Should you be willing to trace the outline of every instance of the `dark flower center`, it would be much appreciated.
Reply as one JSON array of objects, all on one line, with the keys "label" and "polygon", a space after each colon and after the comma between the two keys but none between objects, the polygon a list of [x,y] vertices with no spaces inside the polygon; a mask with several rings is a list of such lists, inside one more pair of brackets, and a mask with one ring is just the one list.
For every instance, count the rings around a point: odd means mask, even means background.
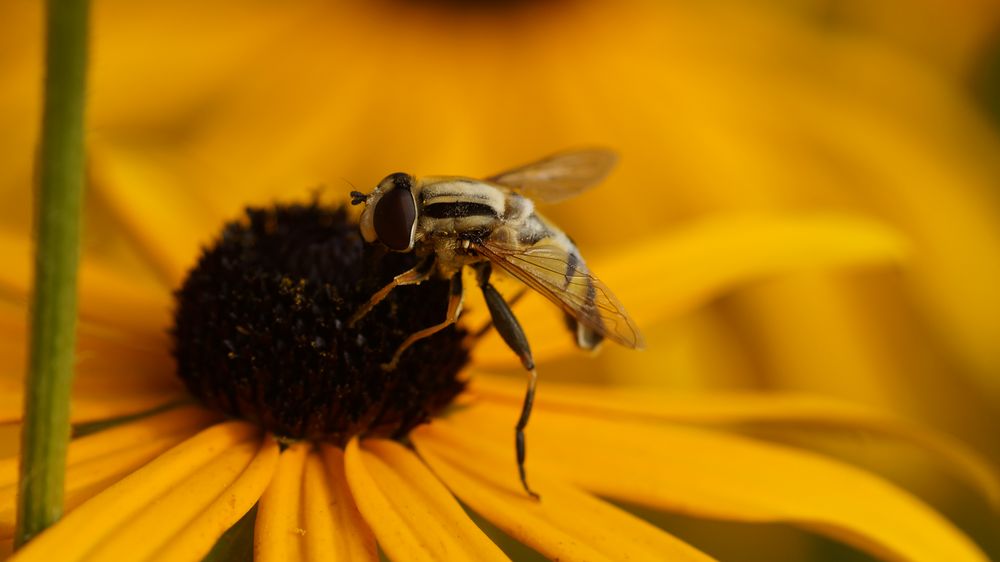
[{"label": "dark flower center", "polygon": [[446,309],[448,282],[433,280],[417,286],[397,288],[353,328],[347,326],[348,319],[377,289],[414,264],[415,256],[383,252],[362,242],[357,225],[343,208],[331,209],[315,204],[246,210],[246,219],[227,224],[215,244],[205,250],[178,292],[173,332],[178,373],[192,393],[211,408],[257,423],[280,437],[320,440],[343,444],[356,434],[400,437],[450,403],[464,387],[456,376],[468,359],[464,330],[451,327],[414,345],[404,354],[395,371],[386,372],[380,367],[410,333],[442,321]]}]

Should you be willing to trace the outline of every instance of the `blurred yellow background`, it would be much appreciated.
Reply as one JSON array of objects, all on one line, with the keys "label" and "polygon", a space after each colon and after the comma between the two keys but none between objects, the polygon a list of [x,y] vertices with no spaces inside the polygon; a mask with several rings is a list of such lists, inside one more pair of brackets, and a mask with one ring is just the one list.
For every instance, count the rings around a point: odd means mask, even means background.
[{"label": "blurred yellow background", "polygon": [[[696,311],[645,328],[650,349],[641,355],[609,347],[599,358],[571,357],[552,363],[543,377],[655,386],[685,392],[725,389],[800,389],[880,406],[958,437],[999,463],[1000,342],[1000,103],[1000,4],[984,0],[846,1],[824,0],[718,1],[576,0],[507,1],[143,2],[96,0],[93,9],[88,138],[93,186],[87,200],[85,251],[91,259],[131,264],[136,276],[171,276],[165,264],[146,264],[126,236],[137,222],[158,220],[166,203],[184,214],[202,209],[232,217],[246,204],[305,198],[317,190],[330,199],[345,198],[352,184],[364,191],[392,171],[483,176],[569,147],[611,146],[623,156],[620,167],[603,187],[543,211],[573,237],[586,255],[612,256],[620,248],[719,213],[847,211],[882,221],[910,241],[911,257],[899,267],[799,272],[739,289]],[[31,2],[0,4],[0,236],[29,232],[33,159],[41,99],[41,11]],[[997,558],[996,513],[916,451],[851,435],[805,435],[789,431],[767,436],[833,451],[887,474],[954,519]],[[747,527],[653,518],[723,559],[799,558],[842,559],[853,553],[778,527]],[[177,245],[196,247],[214,234],[193,228],[176,230]]]}]

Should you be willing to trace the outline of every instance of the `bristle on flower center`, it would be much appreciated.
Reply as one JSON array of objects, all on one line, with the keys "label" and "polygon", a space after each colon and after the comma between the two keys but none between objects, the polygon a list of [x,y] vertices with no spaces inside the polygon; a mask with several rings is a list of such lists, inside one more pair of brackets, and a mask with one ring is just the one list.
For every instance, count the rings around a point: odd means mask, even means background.
[{"label": "bristle on flower center", "polygon": [[412,254],[386,254],[364,243],[344,208],[332,209],[315,204],[247,210],[245,220],[226,224],[218,240],[204,252],[176,295],[174,350],[178,373],[191,392],[208,406],[226,414],[252,421],[281,437],[317,440],[343,444],[353,436],[368,434],[401,437],[450,403],[463,387],[457,375],[468,359],[463,330],[451,327],[413,346],[403,355],[396,370],[387,373],[381,368],[408,334],[441,321],[446,310],[448,282],[432,280],[418,286],[397,288],[352,329],[347,326],[348,319],[376,290],[416,262]]}]

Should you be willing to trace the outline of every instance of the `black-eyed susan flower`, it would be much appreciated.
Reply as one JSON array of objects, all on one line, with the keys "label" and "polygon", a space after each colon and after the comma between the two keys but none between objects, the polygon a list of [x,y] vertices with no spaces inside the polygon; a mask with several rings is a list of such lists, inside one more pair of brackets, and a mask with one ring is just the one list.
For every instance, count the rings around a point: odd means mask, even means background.
[{"label": "black-eyed susan flower", "polygon": [[[96,7],[91,112],[93,138],[128,147],[182,175],[196,202],[235,216],[243,203],[294,185],[333,184],[399,169],[430,173],[453,168],[475,176],[580,143],[612,146],[627,156],[609,188],[550,212],[588,248],[617,245],[662,233],[664,227],[718,210],[849,209],[881,217],[913,239],[916,249],[907,272],[865,275],[884,290],[840,276],[805,275],[753,287],[650,336],[674,344],[656,359],[689,374],[686,385],[809,389],[899,409],[961,434],[991,440],[995,392],[998,358],[993,340],[1000,314],[991,295],[1000,273],[986,256],[1000,252],[1000,214],[990,187],[1000,180],[990,157],[999,144],[954,69],[975,66],[998,14],[993,5],[975,2],[958,10],[929,0],[898,9],[861,3],[740,3],[635,2],[455,3],[421,2],[302,2],[279,8],[266,3],[149,3],[140,8],[109,1]],[[4,222],[26,227],[39,72],[38,7],[16,4],[6,7],[3,109],[8,132],[1,155]],[[663,380],[658,369],[619,370],[595,360],[587,369],[590,379],[631,377],[648,383]],[[630,217],[607,230],[587,208],[600,206],[608,217]],[[711,365],[721,363],[733,372],[720,380]],[[639,188],[643,206],[620,192]],[[116,208],[110,199],[112,217],[142,215]],[[185,29],[184,40],[169,40],[180,21]],[[180,234],[193,243],[208,233]],[[388,78],[406,88],[383,88]],[[815,365],[818,354],[836,358]],[[91,248],[106,241],[95,233]]]},{"label": "black-eyed susan flower", "polygon": [[[996,171],[963,153],[966,142],[938,144],[944,139],[976,139],[985,153],[996,140],[974,126],[971,112],[950,82],[866,36],[828,43],[828,26],[805,26],[769,8],[723,10],[665,3],[506,5],[490,12],[417,4],[299,4],[293,12],[265,7],[213,10],[174,3],[151,13],[102,2],[98,15],[92,138],[131,152],[130,156],[94,149],[94,174],[101,187],[89,227],[89,288],[76,409],[78,423],[138,413],[185,395],[172,376],[166,298],[194,263],[193,248],[211,239],[225,216],[288,186],[384,173],[386,167],[476,174],[578,143],[613,144],[627,154],[626,165],[610,190],[556,211],[561,224],[607,257],[594,265],[615,289],[629,287],[644,325],[692,309],[699,320],[678,339],[702,351],[668,369],[659,353],[632,360],[608,353],[596,375],[551,368],[553,377],[669,378],[677,372],[697,386],[706,377],[735,378],[727,367],[756,366],[748,379],[763,386],[817,387],[896,405],[920,401],[967,405],[967,392],[934,376],[959,363],[989,386],[997,357],[991,336],[997,317],[987,296],[998,274],[980,258],[996,249],[995,208],[981,193]],[[916,241],[915,264],[904,288],[915,293],[922,322],[826,278],[794,278],[736,294],[719,310],[694,306],[736,282],[789,268],[885,255],[877,232],[836,217],[772,220],[795,209],[833,206],[883,215]],[[558,387],[550,407],[584,418],[622,416],[640,424],[615,427],[669,447],[662,434],[641,432],[653,419],[675,421],[816,417],[816,403],[806,409],[714,400],[697,407],[627,396],[597,402],[582,389]],[[774,498],[732,499],[740,505],[768,504],[758,512],[740,515],[674,494],[659,505],[652,494],[609,491],[532,447],[532,460],[560,481],[618,500],[718,517],[758,521],[807,521],[861,545],[878,542],[846,526],[829,501],[791,508],[766,503]],[[20,96],[35,83],[36,66],[13,50],[1,61],[13,86],[0,94],[9,131],[1,180],[15,200],[26,201],[33,96]],[[143,443],[156,448],[194,428],[167,421],[163,427],[129,423],[139,434],[97,433],[73,446],[76,462],[109,443]],[[79,501],[163,451],[128,447],[132,464],[74,464],[77,484],[70,503]],[[525,302],[523,314],[549,358],[566,346],[560,327],[539,303]],[[450,489],[512,535],[521,506],[502,511],[461,491],[461,474],[451,476]],[[521,390],[478,375],[459,400],[507,401]],[[443,451],[420,441],[432,425],[413,429],[409,441],[428,465],[463,446],[457,438]],[[182,524],[212,537],[235,516],[206,508],[207,517]],[[19,373],[23,330],[16,307],[8,324],[12,376]],[[12,4],[4,40],[18,47],[32,27]],[[487,341],[473,350],[478,368],[510,359],[503,349]],[[19,304],[27,276],[13,268],[5,272],[4,295]],[[291,459],[268,479],[276,499],[299,470]],[[192,42],[150,41],[155,24],[173,30],[182,21]],[[257,523],[277,531],[257,534],[266,543],[292,519],[266,509]],[[750,211],[704,220],[682,230],[672,223],[720,209]],[[14,202],[0,211],[11,230],[26,224],[26,214]],[[18,233],[3,248],[16,264],[25,240]],[[895,549],[924,534],[919,524],[891,541]],[[132,235],[129,243],[103,229],[118,220]],[[593,220],[592,206],[618,221],[612,230]],[[16,420],[17,383],[8,378],[10,417]],[[749,332],[750,344],[733,344],[732,325]],[[895,335],[917,353],[882,346]],[[768,493],[808,496],[765,482]],[[652,479],[658,490],[685,490],[684,486]],[[641,186],[642,205],[621,194]],[[693,483],[705,480],[704,470],[692,470],[686,474]],[[386,75],[394,85],[421,83],[422,88],[386,88]],[[888,274],[892,295],[900,294],[895,271]],[[252,472],[268,466],[271,446]],[[655,285],[635,285],[640,280],[669,279]],[[296,524],[292,534],[305,537],[307,527]],[[454,417],[463,429],[476,421]],[[823,505],[820,517],[805,506]]]},{"label": "black-eyed susan flower", "polygon": [[[660,398],[642,393],[553,384],[540,390],[529,436],[529,469],[542,501],[526,496],[516,476],[511,433],[522,389],[520,382],[473,371],[463,330],[448,330],[413,347],[392,376],[380,371],[379,362],[413,327],[438,321],[441,287],[430,284],[395,292],[354,330],[343,324],[356,305],[406,257],[374,262],[348,214],[313,203],[257,209],[225,227],[195,261],[179,288],[129,275],[128,264],[83,264],[80,346],[72,416],[80,435],[70,444],[66,517],[18,552],[15,560],[201,559],[222,535],[253,510],[253,549],[257,560],[327,559],[337,554],[375,560],[380,547],[392,560],[503,559],[506,553],[470,518],[467,509],[546,557],[564,559],[708,559],[698,549],[601,498],[707,518],[752,522],[784,522],[817,532],[882,557],[918,560],[982,560],[983,556],[968,539],[919,500],[870,474],[812,453],[691,425],[701,422],[780,420],[892,429],[903,427],[865,410],[794,397]],[[804,266],[855,266],[899,259],[900,242],[891,232],[865,220],[829,216],[810,218],[746,217],[708,222],[594,263],[635,308],[640,323],[688,307],[747,279]],[[11,266],[0,275],[5,297],[2,320],[11,353],[5,354],[3,420],[19,420],[18,375],[22,369],[24,271]],[[6,459],[0,469],[0,533],[11,536],[17,459]],[[174,257],[193,252],[176,246],[175,229],[149,229],[138,237],[140,247]],[[22,264],[26,240],[6,237],[0,249],[11,264]],[[688,267],[663,291],[660,269],[682,264]],[[548,357],[572,347],[562,330],[548,342]],[[133,192],[176,207],[169,194],[149,189]],[[155,217],[198,230],[186,213]],[[762,236],[793,240],[776,253]],[[964,473],[991,485],[974,462]],[[544,316],[525,308],[522,320],[528,326]],[[745,249],[738,254],[712,253],[733,246]],[[969,458],[938,444],[963,462]]]}]

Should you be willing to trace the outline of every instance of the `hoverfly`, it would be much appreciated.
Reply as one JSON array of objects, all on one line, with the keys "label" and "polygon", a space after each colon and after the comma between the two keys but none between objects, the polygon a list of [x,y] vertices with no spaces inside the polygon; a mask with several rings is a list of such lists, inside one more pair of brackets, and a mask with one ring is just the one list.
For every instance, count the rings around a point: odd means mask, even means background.
[{"label": "hoverfly", "polygon": [[463,303],[462,269],[472,266],[495,327],[531,376],[514,435],[520,481],[528,494],[538,497],[527,484],[524,467],[525,455],[524,429],[529,421],[538,377],[529,344],[509,305],[489,281],[494,265],[561,307],[579,347],[593,350],[605,337],[628,348],[642,349],[645,343],[635,323],[609,289],[590,272],[571,238],[535,211],[533,200],[548,203],[562,200],[583,192],[605,178],[618,159],[612,151],[594,149],[561,153],[485,179],[451,176],[416,177],[405,173],[390,174],[369,194],[352,191],[352,205],[365,204],[360,220],[360,230],[366,242],[378,242],[395,252],[415,252],[422,258],[414,268],[400,274],[371,297],[351,318],[352,326],[398,286],[417,284],[434,276],[450,280],[450,295],[445,320],[411,335],[401,344],[385,368],[394,369],[403,352],[414,343],[456,323]]}]

